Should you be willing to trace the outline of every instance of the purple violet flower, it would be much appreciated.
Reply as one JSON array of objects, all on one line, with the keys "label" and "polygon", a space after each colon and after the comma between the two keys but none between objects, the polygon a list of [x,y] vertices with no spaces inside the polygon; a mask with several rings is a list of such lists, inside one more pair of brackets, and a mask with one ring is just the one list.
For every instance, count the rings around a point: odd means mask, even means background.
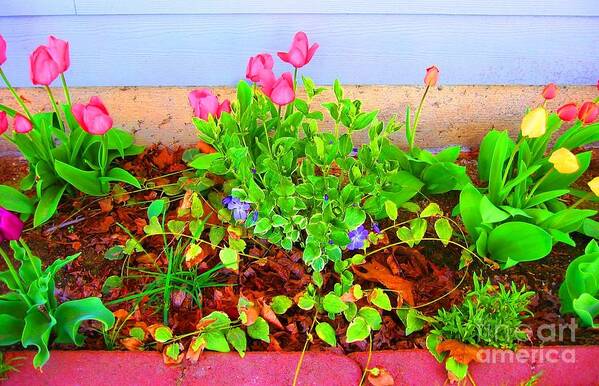
[{"label": "purple violet flower", "polygon": [[252,220],[254,223],[258,221],[258,217],[259,217],[258,211],[254,211],[252,216]]},{"label": "purple violet flower", "polygon": [[329,198],[328,194],[325,194],[323,198],[325,202],[328,202]]},{"label": "purple violet flower", "polygon": [[372,226],[372,230],[376,233],[377,233],[377,234],[381,232],[380,228],[378,224],[379,223],[373,222]]},{"label": "purple violet flower", "polygon": [[230,196],[226,196],[222,201],[223,205],[225,205],[228,209],[232,211],[233,217],[236,220],[240,220],[245,221],[247,217],[248,213],[250,209],[250,204],[246,202],[241,201],[237,198]]},{"label": "purple violet flower", "polygon": [[348,244],[347,249],[350,250],[362,249],[366,240],[368,236],[368,232],[362,224],[360,226],[353,230],[348,233],[350,239],[350,243]]},{"label": "purple violet flower", "polygon": [[352,151],[350,152],[350,156],[355,157],[357,156],[358,152],[358,147],[353,147]]}]

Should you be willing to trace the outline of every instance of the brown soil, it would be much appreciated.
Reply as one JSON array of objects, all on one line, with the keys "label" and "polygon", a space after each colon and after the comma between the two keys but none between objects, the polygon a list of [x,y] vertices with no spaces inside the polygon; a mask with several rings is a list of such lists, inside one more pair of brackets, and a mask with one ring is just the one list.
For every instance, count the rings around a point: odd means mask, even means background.
[{"label": "brown soil", "polygon": [[[108,276],[122,274],[123,261],[109,261],[104,258],[104,252],[113,245],[123,244],[129,238],[117,223],[124,224],[134,235],[141,235],[145,221],[145,206],[127,204],[152,200],[158,196],[157,190],[128,195],[129,201],[115,199],[102,202],[90,197],[70,197],[60,206],[58,215],[40,229],[29,230],[24,237],[46,263],[79,251],[82,255],[63,271],[57,281],[57,294],[63,299],[98,295],[108,302],[141,290],[143,281],[126,280],[124,287],[102,294],[102,285]],[[457,247],[440,248],[436,245],[424,243],[416,249],[390,247],[368,258],[387,266],[395,274],[414,283],[415,304],[423,304],[444,297],[421,310],[427,315],[435,314],[439,307],[448,307],[459,302],[470,287],[472,272],[481,273],[495,284],[518,283],[537,293],[531,304],[532,317],[526,321],[531,330],[530,344],[540,344],[537,334],[540,324],[568,324],[572,318],[560,316],[558,290],[569,262],[581,254],[588,240],[578,236],[575,249],[559,243],[548,257],[536,262],[522,264],[504,271],[492,269],[487,265],[475,263],[468,271],[457,271],[460,251]],[[310,282],[310,276],[301,260],[301,251],[286,252],[271,245],[265,249],[261,243],[248,240],[248,253],[256,258],[243,260],[238,273],[228,271],[219,274],[218,281],[234,285],[203,290],[203,309],[194,308],[190,299],[183,297],[174,302],[169,323],[178,334],[193,331],[196,323],[202,316],[214,310],[226,311],[233,319],[238,317],[236,306],[240,294],[259,303],[269,301],[273,296],[283,294],[293,298]],[[300,351],[312,323],[313,312],[293,307],[284,315],[279,316],[280,327],[271,325],[271,343],[252,341],[249,350]],[[123,166],[138,176],[155,179],[157,184],[174,183],[179,176],[159,177],[167,173],[179,172],[186,167],[180,161],[182,150],[172,152],[163,148],[156,148]],[[382,329],[373,334],[373,350],[424,347],[425,330],[406,336],[404,327],[395,314],[384,312]],[[16,186],[20,177],[26,174],[26,163],[16,158],[2,158],[0,162],[0,183]],[[574,343],[568,339],[551,344],[599,344],[599,333],[595,330],[578,328]],[[148,324],[161,322],[161,315],[150,304],[142,304],[133,317]],[[448,215],[457,202],[458,194],[452,193],[434,197]],[[161,254],[161,240],[148,239],[148,251],[157,254],[159,264],[165,264]],[[599,175],[599,154],[594,154],[594,161],[582,180],[583,185],[593,176]],[[341,343],[340,351],[348,352],[368,350],[367,343]],[[87,348],[104,348],[103,338],[90,330]],[[475,180],[475,154],[465,154],[461,160]],[[214,252],[199,265],[200,272],[214,266],[218,258]],[[337,277],[328,271],[324,276],[324,289],[331,289]],[[340,334],[348,327],[346,321],[339,316],[332,324]],[[316,337],[311,350],[331,349]],[[356,281],[364,288],[372,288],[378,284],[356,277]],[[131,307],[131,302],[110,306],[113,310]],[[176,216],[174,204],[168,216]]]}]

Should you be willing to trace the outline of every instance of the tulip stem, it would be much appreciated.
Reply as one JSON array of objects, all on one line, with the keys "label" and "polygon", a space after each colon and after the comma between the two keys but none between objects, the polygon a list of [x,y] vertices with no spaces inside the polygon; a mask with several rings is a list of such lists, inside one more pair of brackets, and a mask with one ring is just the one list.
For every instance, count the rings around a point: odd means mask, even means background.
[{"label": "tulip stem", "polygon": [[511,167],[512,164],[519,149],[519,148],[524,140],[524,137],[521,137],[514,147],[508,160],[507,166],[505,170],[503,178],[502,187],[506,184],[508,176],[510,175]]},{"label": "tulip stem", "polygon": [[72,105],[69,91],[67,86],[65,76],[64,78],[64,73],[61,73],[60,76],[63,89],[65,98],[67,102],[67,103],[70,107]]},{"label": "tulip stem", "polygon": [[31,122],[33,123],[33,118],[30,112],[20,96],[16,93],[15,89],[13,88],[1,67],[0,68],[0,75],[9,90],[26,114]]},{"label": "tulip stem", "polygon": [[105,134],[101,136],[102,138],[101,143],[102,149],[101,170],[102,176],[105,176],[107,166],[108,158],[108,139],[106,135]]},{"label": "tulip stem", "polygon": [[591,192],[587,192],[587,194],[582,197],[578,200],[572,205],[569,207],[572,209],[576,208],[578,206],[585,201],[592,197],[593,193]]},{"label": "tulip stem", "polygon": [[555,169],[553,168],[552,168],[536,182],[527,196],[526,201],[533,197],[534,194],[538,187],[552,174]]},{"label": "tulip stem", "polygon": [[52,105],[57,115],[58,121],[60,128],[63,132],[65,132],[64,127],[62,120],[62,116],[59,111],[58,106],[51,90],[48,86],[44,86],[47,92]]},{"label": "tulip stem", "polygon": [[411,155],[412,152],[414,147],[414,141],[417,128],[420,118],[420,116],[425,98],[427,94],[430,87],[430,85],[427,85],[425,90],[423,94],[416,112],[414,122],[411,128],[412,134],[411,138],[413,139],[409,145],[409,149]]},{"label": "tulip stem", "polygon": [[2,247],[0,247],[0,254],[3,258],[12,277],[21,292],[21,295],[30,308],[32,305],[27,295],[27,291],[26,291],[20,278],[9,257]]}]

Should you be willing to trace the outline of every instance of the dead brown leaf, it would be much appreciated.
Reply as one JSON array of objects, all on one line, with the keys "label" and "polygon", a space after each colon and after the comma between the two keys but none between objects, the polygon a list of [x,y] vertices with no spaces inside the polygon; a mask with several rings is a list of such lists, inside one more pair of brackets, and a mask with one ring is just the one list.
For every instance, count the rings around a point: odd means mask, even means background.
[{"label": "dead brown leaf", "polygon": [[451,339],[443,341],[439,344],[436,349],[438,353],[449,351],[449,355],[457,361],[463,364],[468,364],[472,361],[476,361],[477,356],[479,349],[478,347],[460,342],[456,340]]},{"label": "dead brown leaf", "polygon": [[358,266],[352,266],[354,273],[358,276],[366,280],[372,281],[376,281],[383,285],[389,289],[399,292],[402,298],[409,304],[414,306],[413,283],[398,276],[396,276],[386,267],[382,264],[376,261],[370,261],[372,262],[365,263]]}]

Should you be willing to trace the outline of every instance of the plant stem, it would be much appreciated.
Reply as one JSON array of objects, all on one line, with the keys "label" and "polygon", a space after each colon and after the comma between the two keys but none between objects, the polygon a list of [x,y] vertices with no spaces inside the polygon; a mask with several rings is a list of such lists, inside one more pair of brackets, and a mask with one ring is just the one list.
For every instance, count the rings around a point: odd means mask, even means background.
[{"label": "plant stem", "polygon": [[70,95],[66,81],[64,75],[64,73],[61,73],[60,76],[63,89],[65,98],[67,102],[67,103],[70,107],[72,105]]},{"label": "plant stem", "polygon": [[33,118],[30,112],[24,103],[21,97],[17,94],[15,90],[10,83],[8,79],[3,71],[1,67],[0,68],[0,75],[2,78],[7,87],[26,114],[28,116],[29,120],[33,122]]},{"label": "plant stem", "polygon": [[59,110],[55,99],[50,88],[48,86],[44,86],[47,92],[52,105],[57,115],[58,120],[60,128],[63,132],[65,132],[64,127],[62,120],[62,115]]},{"label": "plant stem", "polygon": [[307,333],[307,338],[304,345],[303,349],[301,353],[300,358],[296,367],[293,381],[292,385],[297,386],[297,383],[299,376],[304,357],[308,347],[308,345],[312,339],[312,335],[311,335],[316,323],[317,319],[318,312],[316,312],[313,318],[313,321],[309,331]]},{"label": "plant stem", "polygon": [[411,155],[414,147],[414,143],[415,135],[419,121],[421,112],[425,98],[427,94],[430,87],[428,84],[423,94],[416,112],[414,122],[411,128],[412,134],[411,138],[413,139],[409,145],[409,149]]},{"label": "plant stem", "polygon": [[575,208],[588,199],[593,196],[593,194],[592,192],[588,192],[588,193],[575,202],[574,204],[570,206],[571,209]]},{"label": "plant stem", "polygon": [[369,371],[369,367],[371,362],[372,352],[372,333],[370,333],[369,336],[369,348],[367,360],[359,385],[362,386],[364,383],[366,376],[366,375]]},{"label": "plant stem", "polygon": [[530,192],[526,197],[526,201],[527,201],[532,197],[539,186],[552,174],[555,169],[553,168],[552,168],[544,175],[538,180],[532,188]]},{"label": "plant stem", "polygon": [[102,176],[105,176],[106,174],[107,165],[108,161],[108,139],[106,135],[105,134],[101,136],[102,155],[101,164],[101,170]]},{"label": "plant stem", "polygon": [[504,173],[502,187],[503,189],[503,187],[507,181],[508,176],[510,175],[511,167],[512,164],[519,149],[519,148],[524,140],[524,137],[521,137],[519,141],[516,144],[513,149],[509,159]]}]

